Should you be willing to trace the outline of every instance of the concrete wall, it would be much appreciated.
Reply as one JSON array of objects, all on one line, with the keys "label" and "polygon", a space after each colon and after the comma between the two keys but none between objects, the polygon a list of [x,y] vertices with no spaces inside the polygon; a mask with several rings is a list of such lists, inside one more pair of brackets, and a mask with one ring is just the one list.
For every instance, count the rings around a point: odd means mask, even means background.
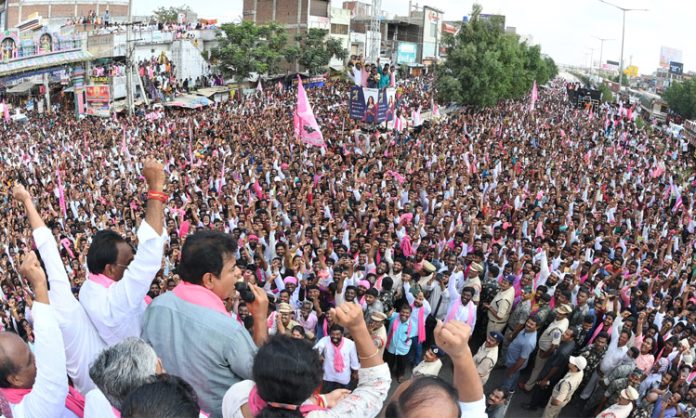
[{"label": "concrete wall", "polygon": [[106,1],[84,0],[69,1],[63,0],[54,1],[46,0],[22,0],[21,2],[17,0],[9,0],[7,4],[5,25],[5,28],[12,28],[22,21],[26,20],[32,13],[37,13],[45,19],[66,19],[77,16],[85,16],[91,11],[95,11],[99,16],[103,16],[105,10],[109,10],[112,20],[126,17],[128,13],[128,0],[104,0]]}]

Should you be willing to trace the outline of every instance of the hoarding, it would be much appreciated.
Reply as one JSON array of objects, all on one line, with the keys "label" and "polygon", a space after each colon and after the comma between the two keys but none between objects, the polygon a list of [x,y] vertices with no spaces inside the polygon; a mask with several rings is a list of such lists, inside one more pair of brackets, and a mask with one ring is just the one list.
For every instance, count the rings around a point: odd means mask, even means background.
[{"label": "hoarding", "polygon": [[668,47],[662,46],[660,52],[659,66],[666,69],[669,68],[669,62],[683,62],[682,55],[682,51],[677,49]]},{"label": "hoarding", "polygon": [[669,62],[669,73],[676,75],[682,75],[683,73],[683,63],[674,61]]},{"label": "hoarding", "polygon": [[397,50],[397,63],[400,64],[415,63],[416,61],[418,46],[416,43],[406,42],[399,42]]}]

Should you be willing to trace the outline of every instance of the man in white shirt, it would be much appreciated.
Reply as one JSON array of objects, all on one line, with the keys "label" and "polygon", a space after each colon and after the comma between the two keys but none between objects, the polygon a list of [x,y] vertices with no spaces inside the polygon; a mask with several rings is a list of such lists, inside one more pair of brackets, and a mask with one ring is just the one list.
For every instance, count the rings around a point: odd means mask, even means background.
[{"label": "man in white shirt", "polygon": [[595,418],[628,418],[628,417],[633,409],[633,403],[638,399],[639,395],[638,391],[629,385],[627,388],[621,391],[617,402],[599,413]]},{"label": "man in white shirt", "polygon": [[168,198],[163,191],[166,178],[162,164],[152,159],[145,162],[143,172],[148,188],[148,199],[145,217],[138,230],[138,248],[136,256],[130,245],[116,232],[109,230],[99,231],[93,239],[87,255],[87,262],[90,275],[80,289],[79,300],[101,337],[107,345],[113,345],[128,337],[139,337],[141,333],[141,320],[146,307],[145,297],[156,274],[160,270],[167,230],[163,228],[163,207]]},{"label": "man in white shirt", "polygon": [[20,273],[31,282],[34,293],[33,311],[35,340],[33,354],[28,345],[16,334],[9,332],[0,333],[0,361],[3,365],[0,375],[0,391],[8,402],[13,417],[49,417],[66,418],[79,416],[79,411],[72,412],[67,405],[68,387],[65,352],[61,349],[55,349],[63,346],[63,338],[53,310],[49,303],[48,291],[45,274],[42,269],[35,253],[31,252],[26,257],[20,268]]},{"label": "man in white shirt", "polygon": [[449,322],[455,320],[468,324],[472,330],[475,328],[477,311],[477,306],[472,300],[475,293],[475,289],[471,287],[462,288],[461,295],[457,292],[456,285],[451,278],[448,287],[448,291],[450,295],[450,301],[445,318],[444,322]]},{"label": "man in white shirt", "polygon": [[95,387],[89,375],[89,366],[94,359],[103,349],[105,345],[82,307],[73,294],[70,282],[60,256],[52,233],[45,225],[24,186],[19,185],[14,188],[13,193],[15,199],[24,205],[30,225],[33,230],[34,241],[41,256],[50,285],[49,295],[56,318],[61,328],[65,349],[67,372],[78,390],[82,393],[86,393]]},{"label": "man in white shirt", "polygon": [[329,331],[329,336],[326,336],[319,340],[314,347],[321,355],[323,359],[323,366],[324,372],[322,389],[324,393],[329,393],[336,389],[347,389],[353,375],[357,375],[360,365],[358,360],[356,347],[354,342],[343,337],[343,329],[340,325],[333,324]]}]

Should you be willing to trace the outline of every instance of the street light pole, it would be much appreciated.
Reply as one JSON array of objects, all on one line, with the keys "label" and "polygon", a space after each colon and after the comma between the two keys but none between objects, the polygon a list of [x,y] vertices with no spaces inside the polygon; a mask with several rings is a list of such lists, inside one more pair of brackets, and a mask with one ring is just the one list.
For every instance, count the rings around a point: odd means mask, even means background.
[{"label": "street light pole", "polygon": [[609,2],[605,0],[598,0],[601,2],[611,6],[622,11],[622,31],[620,59],[619,77],[620,91],[622,90],[623,84],[623,56],[624,52],[625,32],[625,26],[626,12],[635,11],[648,11],[648,9],[638,8],[625,8]]},{"label": "street light pole", "polygon": [[615,39],[605,38],[603,38],[595,37],[596,40],[597,38],[600,42],[600,46],[599,65],[600,70],[601,68],[601,67],[603,60],[603,46],[605,41],[611,41]]}]

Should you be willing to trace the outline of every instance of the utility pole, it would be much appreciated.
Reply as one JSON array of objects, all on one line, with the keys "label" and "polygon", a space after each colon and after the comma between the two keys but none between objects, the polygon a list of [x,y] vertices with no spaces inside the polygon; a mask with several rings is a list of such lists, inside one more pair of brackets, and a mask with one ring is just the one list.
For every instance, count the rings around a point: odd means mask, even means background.
[{"label": "utility pole", "polygon": [[622,12],[622,27],[621,50],[620,54],[619,75],[619,79],[620,91],[622,90],[623,84],[623,69],[624,71],[623,62],[624,49],[625,35],[625,31],[626,13],[633,11],[648,11],[648,9],[636,8],[624,8],[617,5],[609,2],[605,0],[598,0],[601,2],[611,6],[618,9]]},{"label": "utility pole", "polygon": [[601,66],[603,62],[603,48],[604,42],[608,41],[612,41],[615,39],[606,38],[602,38],[596,37],[594,38],[600,41],[600,48],[599,63],[599,67],[601,70]]},{"label": "utility pole", "polygon": [[126,102],[128,115],[132,115],[134,110],[133,75],[133,64],[132,66],[134,44],[132,45],[131,37],[132,29],[132,10],[133,0],[129,0],[128,11],[128,18],[126,36],[126,68],[127,98]]}]

